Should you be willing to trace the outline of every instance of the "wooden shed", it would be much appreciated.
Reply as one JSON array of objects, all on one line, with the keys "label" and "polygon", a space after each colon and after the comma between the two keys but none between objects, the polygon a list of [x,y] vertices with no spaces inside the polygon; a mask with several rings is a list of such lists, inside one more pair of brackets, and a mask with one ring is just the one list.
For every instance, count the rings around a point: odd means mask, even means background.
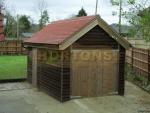
[{"label": "wooden shed", "polygon": [[106,95],[111,95],[115,94],[124,95],[124,77],[125,55],[125,49],[129,48],[130,44],[125,40],[118,35],[107,23],[98,16],[88,16],[67,20],[62,20],[53,22],[34,35],[28,40],[24,42],[24,46],[28,49],[28,81],[41,90],[46,92],[57,99],[62,102],[67,101],[73,98],[82,97],[94,97]]}]

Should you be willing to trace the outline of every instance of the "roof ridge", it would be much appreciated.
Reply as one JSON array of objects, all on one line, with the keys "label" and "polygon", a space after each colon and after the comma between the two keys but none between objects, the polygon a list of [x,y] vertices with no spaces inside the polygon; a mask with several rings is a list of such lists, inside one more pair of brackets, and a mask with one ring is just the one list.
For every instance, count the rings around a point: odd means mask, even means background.
[{"label": "roof ridge", "polygon": [[[77,21],[81,20],[90,19],[91,17],[92,21],[94,19],[97,17],[94,15],[90,15],[92,16],[84,16],[70,19],[64,19],[51,22],[50,24],[61,23],[66,22],[70,21],[68,22],[73,21]],[[92,18],[93,16],[93,19]]]}]

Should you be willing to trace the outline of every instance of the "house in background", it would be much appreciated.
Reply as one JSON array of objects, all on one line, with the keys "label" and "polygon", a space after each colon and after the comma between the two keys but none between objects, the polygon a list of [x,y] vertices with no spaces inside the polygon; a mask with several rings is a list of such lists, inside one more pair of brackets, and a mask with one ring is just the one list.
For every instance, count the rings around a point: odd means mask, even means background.
[{"label": "house in background", "polygon": [[116,94],[120,95],[124,95],[124,86],[125,82],[124,78],[125,58],[125,50],[129,48],[130,44],[110,27],[107,23],[98,16],[87,16],[74,19],[57,21],[50,24],[34,35],[29,39],[24,42],[24,46],[28,49],[28,81],[41,90],[46,92],[57,99],[62,102],[67,101],[73,98],[84,97],[94,97],[106,95],[112,95]]},{"label": "house in background", "polygon": [[20,38],[22,40],[27,40],[27,39],[32,37],[33,33],[27,32],[23,32],[25,33],[21,33]]},{"label": "house in background", "polygon": [[0,12],[0,41],[2,41],[6,38],[4,36],[4,32],[3,19],[3,15],[1,11]]}]

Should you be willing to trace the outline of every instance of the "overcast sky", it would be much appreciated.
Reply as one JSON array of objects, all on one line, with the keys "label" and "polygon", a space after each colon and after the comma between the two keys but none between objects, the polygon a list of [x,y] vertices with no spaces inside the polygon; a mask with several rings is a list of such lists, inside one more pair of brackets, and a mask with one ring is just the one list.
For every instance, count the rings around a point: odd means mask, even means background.
[{"label": "overcast sky", "polygon": [[[88,14],[89,15],[93,15],[95,12],[95,1],[97,0],[44,0],[47,2],[48,8],[47,8],[49,13],[50,19],[50,21],[52,21],[66,18],[72,15],[73,14],[77,14],[80,9],[81,9],[82,5]],[[38,21],[39,17],[39,15],[36,9],[37,3],[38,0],[7,0],[7,5],[8,9],[12,11],[12,13],[16,15],[17,14],[25,14],[31,16],[31,17],[35,23]],[[112,11],[117,11],[118,8],[110,4],[110,0],[99,0],[98,10],[98,14],[109,24],[116,23],[118,22],[118,17],[116,16],[112,16]]]}]

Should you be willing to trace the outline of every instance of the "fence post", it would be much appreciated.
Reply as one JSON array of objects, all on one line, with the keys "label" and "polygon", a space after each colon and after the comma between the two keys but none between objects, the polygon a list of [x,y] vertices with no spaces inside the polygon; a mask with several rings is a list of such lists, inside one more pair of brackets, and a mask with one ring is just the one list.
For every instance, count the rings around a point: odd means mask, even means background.
[{"label": "fence post", "polygon": [[134,57],[133,52],[134,54],[134,48],[132,46],[131,53],[132,51],[131,62],[131,67],[133,71],[133,66],[134,68],[133,63],[134,58],[132,57]]},{"label": "fence post", "polygon": [[150,82],[150,50],[148,50],[148,82]]}]

